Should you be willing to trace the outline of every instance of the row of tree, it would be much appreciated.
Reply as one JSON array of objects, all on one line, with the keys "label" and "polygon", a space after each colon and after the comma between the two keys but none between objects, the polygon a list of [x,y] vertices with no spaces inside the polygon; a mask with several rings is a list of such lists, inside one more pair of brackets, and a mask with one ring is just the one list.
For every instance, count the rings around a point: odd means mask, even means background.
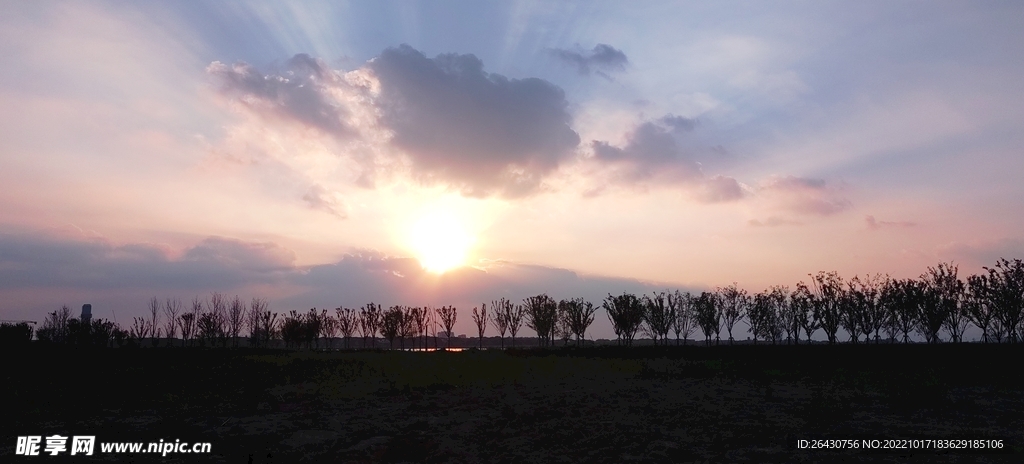
[{"label": "row of tree", "polygon": [[[951,342],[960,342],[970,324],[980,328],[984,342],[1018,341],[1024,334],[1020,321],[1024,310],[1024,261],[1000,259],[993,267],[962,280],[955,265],[946,262],[930,268],[917,279],[896,279],[878,275],[842,279],[836,272],[820,272],[793,288],[774,286],[752,295],[734,285],[698,294],[676,290],[639,296],[629,293],[605,298],[600,307],[605,311],[620,344],[631,345],[639,332],[658,344],[668,344],[670,332],[678,344],[699,330],[707,344],[720,343],[723,330],[732,344],[737,323],[745,322],[753,341],[800,343],[802,336],[808,343],[820,329],[830,344],[837,343],[840,328],[848,334],[850,343],[909,342],[912,332],[921,335],[929,344],[942,341],[943,332]],[[266,299],[254,298],[247,304],[237,296],[231,299],[215,292],[207,301],[196,297],[186,309],[179,299],[150,299],[148,317],[135,317],[127,331],[113,322],[98,319],[85,324],[71,316],[67,306],[48,315],[35,337],[42,341],[65,344],[107,346],[144,343],[174,345],[179,336],[183,346],[238,346],[246,332],[249,347],[269,347],[276,339],[291,348],[331,349],[339,334],[346,349],[354,335],[362,339],[362,346],[374,346],[379,334],[392,347],[427,347],[430,338],[438,348],[438,333],[451,340],[458,312],[454,306],[430,307],[393,306],[389,309],[371,302],[358,310],[342,307],[281,314],[269,311]],[[553,346],[556,340],[582,342],[598,308],[582,298],[557,300],[543,294],[524,299],[519,305],[503,298],[471,309],[481,346],[489,326],[496,330],[503,348],[507,334],[513,343],[524,324],[535,332],[541,346]],[[26,324],[0,326],[1,340],[31,340],[32,329]]]}]

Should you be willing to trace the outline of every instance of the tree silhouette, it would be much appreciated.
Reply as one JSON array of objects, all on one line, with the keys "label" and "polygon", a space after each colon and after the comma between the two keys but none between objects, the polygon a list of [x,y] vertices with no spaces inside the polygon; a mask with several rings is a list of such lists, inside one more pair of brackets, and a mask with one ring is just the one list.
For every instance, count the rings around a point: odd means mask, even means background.
[{"label": "tree silhouette", "polygon": [[556,327],[557,319],[557,304],[552,298],[545,294],[534,296],[523,300],[526,311],[526,325],[536,332],[540,346],[545,346],[550,345],[554,338],[554,331]]},{"label": "tree silhouette", "polygon": [[797,283],[796,287],[790,295],[790,304],[794,319],[798,320],[802,329],[806,336],[809,345],[812,341],[812,336],[820,327],[820,322],[817,318],[817,314],[814,310],[814,296],[809,287],[802,281]]},{"label": "tree silhouette", "polygon": [[359,315],[359,327],[361,335],[363,339],[363,347],[366,348],[367,342],[367,338],[375,342],[377,332],[380,327],[381,321],[381,310],[379,306],[372,302],[361,308]]},{"label": "tree silhouette", "polygon": [[913,279],[891,280],[883,292],[883,300],[888,308],[890,316],[893,320],[898,331],[902,336],[902,343],[909,343],[909,333],[917,327],[920,319],[920,309],[923,297],[923,287],[921,283]]},{"label": "tree silhouette", "polygon": [[806,315],[798,310],[797,306],[793,304],[791,298],[792,294],[787,286],[777,285],[770,288],[774,298],[781,304],[779,311],[779,323],[786,336],[787,344],[794,343],[798,345],[803,322]]},{"label": "tree silhouette", "polygon": [[143,340],[150,336],[151,322],[143,317],[133,317],[133,323],[129,330],[129,335],[134,345],[138,346],[141,342]]},{"label": "tree silhouette", "polygon": [[225,323],[227,335],[230,339],[233,347],[237,347],[239,343],[239,337],[243,327],[245,319],[245,313],[246,307],[240,296],[236,295],[228,305],[226,324]]},{"label": "tree silhouette", "polygon": [[62,344],[66,343],[68,336],[68,327],[71,316],[71,310],[67,305],[63,305],[59,310],[47,314],[43,321],[42,326],[36,331],[36,335],[39,340],[45,342]]},{"label": "tree silhouette", "polygon": [[695,317],[697,324],[705,336],[705,344],[709,346],[711,343],[711,335],[719,330],[719,322],[720,314],[717,294],[711,292],[702,292],[700,296],[694,302]]},{"label": "tree silhouette", "polygon": [[222,346],[226,346],[227,336],[227,303],[223,295],[218,292],[213,292],[210,297],[206,315],[206,322],[208,329],[206,332],[211,343],[218,339],[221,341]]},{"label": "tree silhouette", "polygon": [[403,323],[404,315],[401,306],[393,306],[384,312],[381,327],[381,335],[388,340],[391,349],[394,349],[394,341],[400,334]]},{"label": "tree silhouette", "polygon": [[667,337],[675,318],[674,307],[668,304],[665,291],[649,296],[645,295],[642,300],[643,308],[643,324],[642,328],[646,334],[650,337],[656,346],[660,339],[663,344],[667,344]]},{"label": "tree silhouette", "polygon": [[692,334],[695,329],[694,304],[694,297],[688,292],[676,291],[668,295],[668,304],[671,307],[675,317],[671,320],[671,326],[676,338],[676,344],[678,347],[681,335],[685,346],[688,337]]},{"label": "tree silhouette", "polygon": [[416,335],[416,330],[415,315],[420,309],[408,306],[401,306],[402,310],[402,317],[400,329],[400,341],[401,349],[405,350],[404,343],[405,339],[410,339]]},{"label": "tree silhouette", "polygon": [[355,309],[339,307],[336,308],[337,318],[337,326],[341,333],[343,338],[343,345],[345,349],[349,349],[349,341],[358,323],[358,318]]},{"label": "tree silhouette", "polygon": [[644,314],[644,307],[642,301],[632,294],[628,293],[624,293],[619,296],[612,296],[610,293],[601,306],[605,309],[606,314],[613,325],[613,329],[620,344],[631,346],[636,333],[639,329],[642,323]]},{"label": "tree silhouette", "polygon": [[18,347],[26,347],[31,343],[34,330],[27,322],[11,323],[0,323],[0,346],[7,348]]},{"label": "tree silhouette", "polygon": [[984,267],[987,273],[986,297],[990,306],[994,313],[995,319],[1010,342],[1014,343],[1019,340],[1017,331],[1024,307],[1024,263],[1019,258],[1011,261],[1001,258],[993,268]]},{"label": "tree silhouette", "polygon": [[444,328],[445,333],[447,337],[447,348],[451,348],[451,340],[453,336],[453,329],[456,322],[457,314],[456,308],[452,306],[443,306],[436,309],[436,312]]},{"label": "tree silhouette", "polygon": [[987,282],[987,276],[983,275],[973,275],[968,277],[964,299],[962,307],[973,324],[982,330],[982,338],[984,343],[988,343],[990,335],[993,329],[994,314],[988,297]]},{"label": "tree silhouette", "polygon": [[418,307],[414,313],[414,322],[417,334],[423,337],[422,347],[425,351],[427,347],[427,341],[426,337],[428,318],[428,307]]},{"label": "tree silhouette", "polygon": [[326,339],[327,350],[333,350],[333,342],[337,335],[339,328],[339,322],[326,309],[322,309],[320,317],[320,333],[321,337]]},{"label": "tree silhouette", "polygon": [[722,320],[728,333],[730,345],[734,342],[733,333],[734,325],[745,317],[749,303],[749,297],[746,291],[738,288],[736,282],[718,291],[721,299],[721,308]]},{"label": "tree silhouette", "polygon": [[867,275],[863,279],[856,275],[849,283],[850,291],[854,299],[854,304],[858,308],[857,312],[860,316],[857,326],[865,337],[865,342],[869,342],[873,333],[876,345],[880,338],[880,332],[887,324],[887,313],[881,302],[881,291],[888,277],[883,278],[879,273],[874,275]]},{"label": "tree silhouette", "polygon": [[836,272],[827,272],[822,271],[812,277],[813,311],[822,328],[826,333],[829,344],[836,344],[836,334],[840,325],[844,298],[843,281]]},{"label": "tree silhouette", "polygon": [[178,316],[182,309],[182,304],[180,299],[176,298],[166,298],[164,306],[165,325],[164,334],[168,337],[170,346],[174,345],[174,339],[176,338],[179,321],[178,320]]},{"label": "tree silhouette", "polygon": [[849,334],[850,338],[849,343],[858,344],[861,329],[862,313],[862,307],[859,305],[861,298],[856,294],[857,290],[852,283],[847,283],[848,288],[842,289],[839,294],[839,316],[840,326]]},{"label": "tree silhouette", "polygon": [[479,311],[475,306],[472,311],[473,320],[478,329],[479,347],[482,348],[482,341],[484,336],[488,321],[487,309],[486,304],[482,304]]},{"label": "tree silhouette", "polygon": [[769,293],[765,291],[754,294],[752,303],[748,311],[748,315],[747,319],[754,344],[756,345],[759,337],[764,337],[766,331],[765,326],[774,315]]},{"label": "tree silhouette", "polygon": [[159,301],[155,296],[149,301],[150,319],[149,323],[152,340],[151,341],[153,347],[157,346],[161,333],[159,325],[159,315],[161,306]]},{"label": "tree silhouette", "polygon": [[588,328],[593,322],[597,308],[590,302],[586,301],[582,298],[575,298],[577,299],[563,300],[559,302],[559,306],[564,315],[570,330],[576,337],[577,346],[579,346],[585,338],[585,333]]},{"label": "tree silhouette", "polygon": [[515,341],[517,333],[521,328],[525,317],[526,309],[521,305],[510,305],[508,307],[508,311],[506,314],[506,320],[507,320],[513,348],[515,347]]},{"label": "tree silhouette", "polygon": [[509,319],[512,308],[512,303],[504,298],[492,301],[492,308],[490,317],[492,324],[499,333],[502,350],[504,347],[504,337],[509,328]]},{"label": "tree silhouette", "polygon": [[935,268],[929,267],[924,279],[932,289],[936,296],[940,310],[943,314],[942,321],[942,327],[949,333],[951,342],[960,343],[970,321],[969,310],[964,303],[966,285],[958,276],[958,266],[948,263],[941,263]]}]

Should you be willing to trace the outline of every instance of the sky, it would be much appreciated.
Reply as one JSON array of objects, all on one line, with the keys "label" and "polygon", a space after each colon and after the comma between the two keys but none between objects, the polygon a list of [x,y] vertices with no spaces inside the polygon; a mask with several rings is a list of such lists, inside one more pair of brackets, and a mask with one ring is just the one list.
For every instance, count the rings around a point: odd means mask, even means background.
[{"label": "sky", "polygon": [[[94,315],[124,323],[145,312],[149,298],[205,298],[213,292],[268,299],[274,312],[365,305],[457,305],[457,332],[472,333],[469,309],[499,297],[520,300],[539,293],[598,302],[609,293],[712,289],[735,283],[753,293],[775,284],[792,285],[819,271],[915,277],[941,262],[954,262],[964,276],[1024,254],[1023,130],[1024,5],[1019,2],[866,1],[698,2],[376,2],[3,1],[0,23],[0,290],[0,319],[37,320],[63,305],[93,304]],[[602,311],[590,335],[614,337]]]}]

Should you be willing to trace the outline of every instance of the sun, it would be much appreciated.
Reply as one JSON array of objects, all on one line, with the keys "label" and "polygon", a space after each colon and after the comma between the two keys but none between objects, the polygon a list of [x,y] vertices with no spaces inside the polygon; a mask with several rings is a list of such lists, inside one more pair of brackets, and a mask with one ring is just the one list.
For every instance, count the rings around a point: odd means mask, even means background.
[{"label": "sun", "polygon": [[418,220],[413,223],[410,233],[410,241],[413,250],[424,269],[430,272],[440,274],[465,264],[470,249],[474,241],[460,217],[451,211],[445,210],[432,209],[422,213]]}]

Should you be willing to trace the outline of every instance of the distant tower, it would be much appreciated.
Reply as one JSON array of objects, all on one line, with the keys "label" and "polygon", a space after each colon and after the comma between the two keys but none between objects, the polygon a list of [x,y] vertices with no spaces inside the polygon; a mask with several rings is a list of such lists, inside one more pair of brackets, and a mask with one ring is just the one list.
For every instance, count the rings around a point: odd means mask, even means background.
[{"label": "distant tower", "polygon": [[89,324],[91,321],[91,304],[85,304],[82,306],[82,310],[80,319],[83,324]]}]

